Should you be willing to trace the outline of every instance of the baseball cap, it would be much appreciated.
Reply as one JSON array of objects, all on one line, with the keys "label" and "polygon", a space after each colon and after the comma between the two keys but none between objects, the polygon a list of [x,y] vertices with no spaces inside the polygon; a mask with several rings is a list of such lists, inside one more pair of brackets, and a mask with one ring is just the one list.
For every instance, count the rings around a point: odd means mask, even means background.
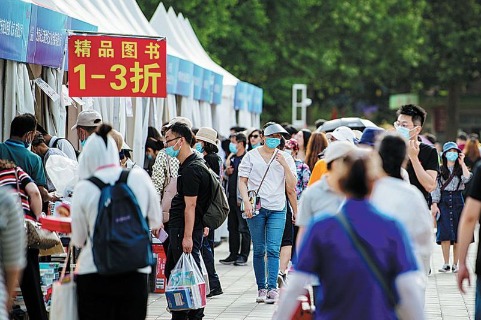
[{"label": "baseball cap", "polygon": [[357,149],[354,145],[354,144],[348,141],[335,141],[331,143],[330,143],[324,152],[324,160],[326,164],[331,162],[337,159],[342,158],[349,154],[351,152],[357,150]]},{"label": "baseball cap", "polygon": [[84,110],[78,114],[76,124],[70,130],[74,130],[79,126],[92,127],[96,127],[102,124],[102,118],[100,114],[97,111],[93,110]]},{"label": "baseball cap", "polygon": [[277,133],[282,134],[287,134],[288,132],[280,125],[276,123],[273,123],[265,128],[264,131],[264,136],[269,136]]},{"label": "baseball cap", "polygon": [[356,137],[353,131],[348,127],[344,126],[341,126],[337,128],[332,132],[327,133],[326,136],[329,140],[333,137],[334,137],[336,141],[348,141],[352,143],[355,141]]},{"label": "baseball cap", "polygon": [[384,132],[384,129],[380,128],[372,127],[367,127],[369,128],[365,128],[360,138],[359,144],[369,145],[370,146],[374,146],[375,140],[378,135],[383,132]]}]

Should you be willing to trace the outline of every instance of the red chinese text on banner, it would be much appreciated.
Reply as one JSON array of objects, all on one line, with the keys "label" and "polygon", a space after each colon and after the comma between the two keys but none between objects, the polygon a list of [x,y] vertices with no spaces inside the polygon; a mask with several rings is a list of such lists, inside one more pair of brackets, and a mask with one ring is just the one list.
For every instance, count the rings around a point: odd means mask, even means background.
[{"label": "red chinese text on banner", "polygon": [[114,35],[80,34],[71,34],[68,38],[69,94],[74,97],[166,97],[166,43],[165,38],[139,38]]}]

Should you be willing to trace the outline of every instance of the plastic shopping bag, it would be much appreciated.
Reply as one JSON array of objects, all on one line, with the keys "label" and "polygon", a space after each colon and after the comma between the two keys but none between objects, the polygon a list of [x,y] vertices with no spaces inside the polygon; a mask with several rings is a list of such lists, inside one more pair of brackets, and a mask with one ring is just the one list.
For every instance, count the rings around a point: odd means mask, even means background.
[{"label": "plastic shopping bag", "polygon": [[78,313],[77,299],[76,284],[72,276],[69,275],[65,276],[65,271],[70,257],[71,249],[69,249],[62,272],[61,276],[59,280],[53,283],[52,292],[52,298],[50,312],[50,320],[63,320],[67,319],[72,320],[79,320]]},{"label": "plastic shopping bag", "polygon": [[206,290],[206,294],[209,294],[210,292],[210,286],[208,273],[202,256],[201,254],[200,256],[201,272],[204,280],[205,282]]},{"label": "plastic shopping bag", "polygon": [[192,254],[183,253],[175,267],[171,273],[165,293],[169,309],[177,311],[182,310],[188,310],[199,309],[205,307],[206,301],[206,284],[201,272],[194,259]]}]

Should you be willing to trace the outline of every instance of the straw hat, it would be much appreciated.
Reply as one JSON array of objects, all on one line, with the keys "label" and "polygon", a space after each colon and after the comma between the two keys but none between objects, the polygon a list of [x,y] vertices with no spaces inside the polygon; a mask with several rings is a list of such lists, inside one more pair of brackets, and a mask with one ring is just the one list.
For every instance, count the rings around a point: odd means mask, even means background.
[{"label": "straw hat", "polygon": [[196,139],[199,140],[216,145],[217,143],[217,133],[214,129],[207,127],[203,127],[199,129],[197,135],[196,134]]}]

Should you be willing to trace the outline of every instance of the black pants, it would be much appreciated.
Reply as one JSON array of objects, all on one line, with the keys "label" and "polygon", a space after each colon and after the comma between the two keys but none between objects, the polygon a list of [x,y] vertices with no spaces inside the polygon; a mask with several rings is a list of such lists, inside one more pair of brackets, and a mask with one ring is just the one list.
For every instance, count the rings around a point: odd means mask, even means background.
[{"label": "black pants", "polygon": [[235,198],[229,198],[229,205],[230,209],[228,219],[229,243],[229,247],[230,255],[235,256],[241,256],[247,259],[250,253],[251,239],[250,232],[248,228],[246,220],[242,218],[242,214]]},{"label": "black pants", "polygon": [[[182,243],[184,232],[184,228],[169,227],[169,235],[170,241],[167,256],[167,260],[165,270],[166,277],[169,279],[171,272],[179,260],[183,252]],[[204,316],[204,308],[201,309],[185,311],[172,311],[172,320],[185,320],[202,319]],[[192,255],[200,270],[200,258],[203,236],[203,230],[194,230],[192,235],[193,243]]]},{"label": "black pants", "polygon": [[146,318],[148,293],[147,274],[133,272],[124,274],[112,276],[104,276],[97,273],[77,276],[78,311],[80,320],[110,320],[118,319],[143,320]]},{"label": "black pants", "polygon": [[24,270],[20,286],[30,320],[48,320],[43,295],[40,284],[39,259],[39,249],[27,249],[27,264]]},{"label": "black pants", "polygon": [[201,252],[203,260],[207,270],[209,281],[210,290],[217,290],[221,289],[221,285],[217,274],[215,269],[214,256],[214,230],[210,230],[209,235],[203,238],[202,248]]}]

